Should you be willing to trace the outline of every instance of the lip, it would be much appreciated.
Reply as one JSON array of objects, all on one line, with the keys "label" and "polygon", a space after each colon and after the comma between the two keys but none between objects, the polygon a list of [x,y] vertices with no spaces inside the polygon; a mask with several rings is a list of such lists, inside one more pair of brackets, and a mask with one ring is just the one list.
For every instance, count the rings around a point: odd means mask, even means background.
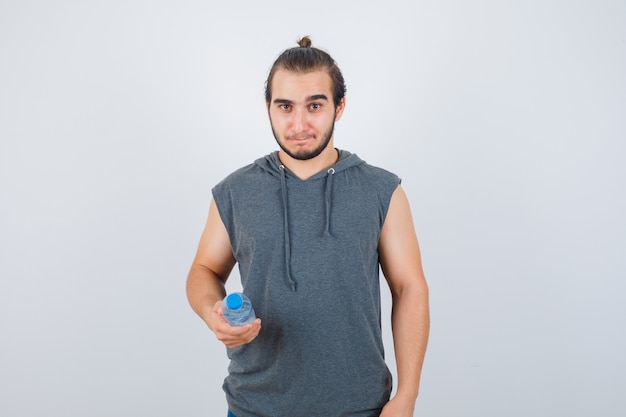
[{"label": "lip", "polygon": [[314,135],[298,136],[294,136],[296,135],[287,137],[287,140],[291,143],[299,144],[304,143],[310,141],[314,139]]}]

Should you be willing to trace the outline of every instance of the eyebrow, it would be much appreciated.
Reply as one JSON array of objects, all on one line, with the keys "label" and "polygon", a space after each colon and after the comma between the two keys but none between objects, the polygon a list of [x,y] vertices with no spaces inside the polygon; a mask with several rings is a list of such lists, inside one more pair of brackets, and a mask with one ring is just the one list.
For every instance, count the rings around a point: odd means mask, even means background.
[{"label": "eyebrow", "polygon": [[[316,94],[308,97],[307,97],[305,101],[310,102],[310,101],[323,100],[328,101],[328,97],[324,94]],[[277,98],[273,100],[273,103],[280,104],[293,104],[293,101],[287,99]]]},{"label": "eyebrow", "polygon": [[313,95],[309,97],[308,97],[307,101],[325,100],[328,101],[328,97],[326,95],[322,94],[316,94],[318,95]]}]

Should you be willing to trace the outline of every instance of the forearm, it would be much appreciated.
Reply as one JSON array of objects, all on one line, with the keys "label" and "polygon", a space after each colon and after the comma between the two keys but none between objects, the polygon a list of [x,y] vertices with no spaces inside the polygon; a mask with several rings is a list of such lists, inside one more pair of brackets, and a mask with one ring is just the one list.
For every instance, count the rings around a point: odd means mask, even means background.
[{"label": "forearm", "polygon": [[207,324],[214,332],[214,330],[211,320],[211,311],[214,305],[225,297],[226,293],[224,283],[218,276],[209,269],[200,265],[193,265],[188,275],[186,287],[187,295],[190,304],[192,308]]},{"label": "forearm", "polygon": [[393,294],[392,325],[395,352],[398,376],[398,387],[396,396],[414,402],[418,396],[421,373],[429,335],[430,321],[428,299],[428,290],[425,283],[424,284]]}]

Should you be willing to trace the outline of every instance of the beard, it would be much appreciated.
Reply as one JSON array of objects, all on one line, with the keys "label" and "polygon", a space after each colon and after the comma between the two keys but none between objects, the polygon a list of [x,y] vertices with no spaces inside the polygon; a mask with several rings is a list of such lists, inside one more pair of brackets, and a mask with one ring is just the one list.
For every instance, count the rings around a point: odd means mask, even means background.
[{"label": "beard", "polygon": [[288,149],[283,143],[276,132],[270,118],[270,123],[272,128],[272,132],[276,141],[281,149],[288,155],[294,159],[299,160],[307,160],[312,159],[316,157],[322,153],[327,147],[333,135],[334,129],[334,120],[330,128],[326,132],[322,134],[323,139],[317,148],[310,151],[303,150],[298,152],[294,152]]}]

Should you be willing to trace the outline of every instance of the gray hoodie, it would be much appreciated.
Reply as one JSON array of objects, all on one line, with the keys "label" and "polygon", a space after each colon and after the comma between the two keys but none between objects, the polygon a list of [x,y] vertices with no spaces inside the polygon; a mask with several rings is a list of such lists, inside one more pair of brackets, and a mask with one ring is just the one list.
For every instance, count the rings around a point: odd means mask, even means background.
[{"label": "gray hoodie", "polygon": [[222,220],[228,232],[234,255],[238,263],[244,292],[249,296],[256,312],[263,322],[261,334],[249,344],[227,351],[231,361],[224,387],[230,409],[238,417],[377,417],[391,392],[391,376],[385,363],[380,324],[381,320],[378,251],[378,238],[389,207],[390,197],[401,181],[396,175],[366,163],[354,154],[339,150],[339,159],[334,166],[303,181],[283,167],[275,152],[231,174],[213,188],[213,195]]}]

